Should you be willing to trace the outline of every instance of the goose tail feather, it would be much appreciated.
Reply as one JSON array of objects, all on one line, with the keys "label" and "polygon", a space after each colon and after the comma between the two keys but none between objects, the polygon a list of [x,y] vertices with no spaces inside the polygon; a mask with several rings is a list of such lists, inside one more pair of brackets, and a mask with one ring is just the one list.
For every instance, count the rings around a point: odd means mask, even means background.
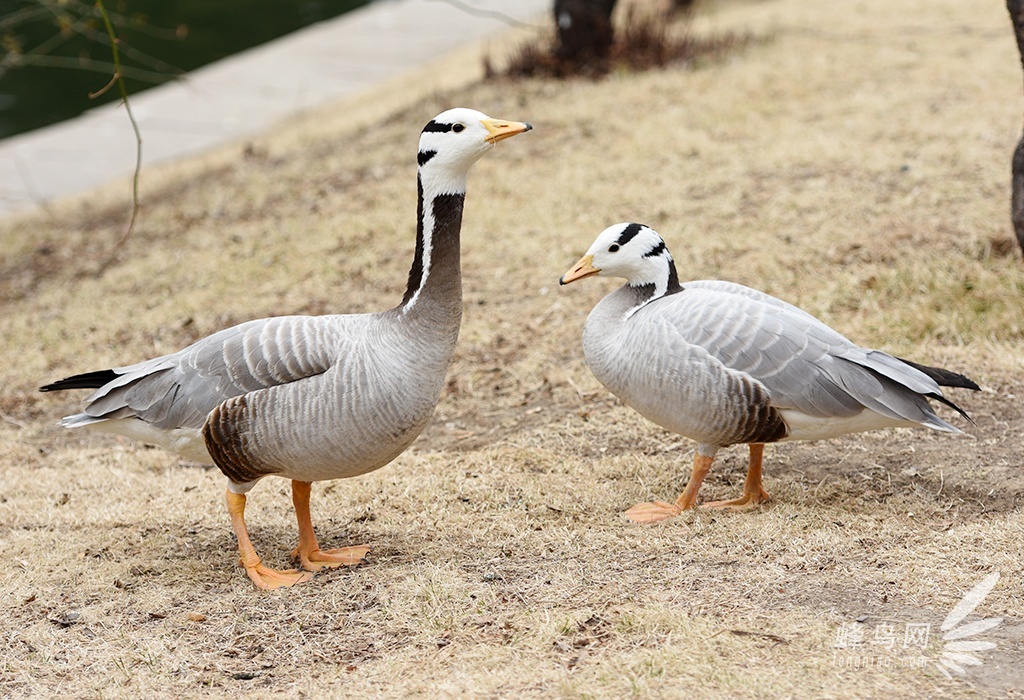
[{"label": "goose tail feather", "polygon": [[897,358],[902,362],[914,368],[928,376],[941,386],[957,388],[964,388],[976,391],[980,391],[980,387],[977,383],[965,376],[947,369],[929,366],[921,364],[902,358]]},{"label": "goose tail feather", "polygon": [[71,376],[40,387],[39,391],[44,392],[80,389],[97,389],[116,379],[120,375],[112,369],[101,370],[89,372]]}]

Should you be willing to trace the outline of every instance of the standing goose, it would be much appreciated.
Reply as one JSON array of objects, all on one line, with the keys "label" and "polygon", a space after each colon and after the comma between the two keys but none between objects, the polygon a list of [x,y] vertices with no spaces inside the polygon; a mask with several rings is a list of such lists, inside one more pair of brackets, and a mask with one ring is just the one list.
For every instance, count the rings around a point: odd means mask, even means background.
[{"label": "standing goose", "polygon": [[622,400],[652,422],[698,442],[691,478],[676,503],[640,503],[626,512],[636,522],[657,522],[695,506],[699,489],[720,447],[749,443],[750,459],[742,497],[705,504],[710,509],[749,509],[769,499],[760,479],[764,443],[788,440],[812,440],[895,426],[923,426],[943,432],[962,432],[937,416],[926,399],[933,398],[968,416],[941,394],[940,385],[979,389],[973,381],[947,370],[919,365],[876,350],[862,349],[803,310],[749,287],[722,281],[692,281],[680,285],[673,259],[661,237],[647,226],[622,222],[603,231],[580,261],[559,279],[562,285],[596,274],[626,278],[627,284],[603,298],[586,319],[582,342],[586,361],[597,379]]},{"label": "standing goose", "polygon": [[[256,586],[269,589],[304,582],[319,568],[361,564],[370,547],[360,546],[320,551],[312,526],[309,507],[311,482],[360,475],[388,464],[411,444],[433,415],[454,352],[462,315],[460,233],[468,169],[498,141],[532,129],[530,124],[492,119],[472,109],[458,108],[443,112],[425,126],[419,139],[417,235],[415,253],[403,302],[388,311],[368,314],[276,317],[251,321],[215,333],[178,352],[128,366],[76,375],[42,387],[42,391],[93,388],[83,412],[63,418],[61,425],[71,428],[84,426],[157,444],[192,460],[216,464],[229,479],[226,499],[243,566]],[[304,570],[279,571],[263,566],[248,536],[244,516],[247,491],[268,474],[291,479],[300,540],[292,554]]]}]

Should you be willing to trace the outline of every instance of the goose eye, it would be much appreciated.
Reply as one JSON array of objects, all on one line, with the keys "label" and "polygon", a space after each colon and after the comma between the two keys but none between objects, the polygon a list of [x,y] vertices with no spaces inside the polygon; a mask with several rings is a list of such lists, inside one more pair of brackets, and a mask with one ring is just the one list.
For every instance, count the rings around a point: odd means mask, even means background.
[{"label": "goose eye", "polygon": [[464,124],[458,123],[454,125],[453,124],[452,131],[456,133],[457,133],[461,132],[466,128]]},{"label": "goose eye", "polygon": [[613,245],[609,246],[608,251],[612,253],[617,252],[620,248],[621,247],[617,244],[611,244]]}]

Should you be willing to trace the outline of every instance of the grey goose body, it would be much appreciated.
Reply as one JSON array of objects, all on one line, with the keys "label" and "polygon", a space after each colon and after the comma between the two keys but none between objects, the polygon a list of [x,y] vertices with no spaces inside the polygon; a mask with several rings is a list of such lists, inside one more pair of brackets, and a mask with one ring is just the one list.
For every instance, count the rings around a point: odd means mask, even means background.
[{"label": "grey goose body", "polygon": [[603,298],[588,316],[583,333],[584,354],[591,371],[610,391],[649,420],[698,442],[692,477],[677,503],[641,504],[627,513],[638,521],[660,520],[695,505],[697,491],[719,448],[737,444],[752,445],[747,485],[741,498],[709,505],[735,508],[748,507],[768,498],[760,480],[762,446],[773,441],[822,439],[855,432],[901,426],[922,426],[945,432],[961,432],[936,414],[928,399],[938,400],[963,413],[942,395],[941,385],[978,389],[973,382],[953,372],[911,363],[880,351],[861,348],[802,309],[748,287],[718,280],[679,282],[674,262],[660,235],[639,224],[618,224],[603,231],[580,262],[562,277],[563,284],[595,274],[625,277],[627,284]]},{"label": "grey goose body", "polygon": [[289,316],[255,320],[222,330],[174,354],[110,371],[108,380],[89,397],[84,412],[63,419],[64,427],[89,426],[139,439],[174,451],[193,461],[219,464],[238,491],[248,490],[261,477],[273,474],[306,482],[354,476],[381,467],[406,448],[431,416],[454,350],[458,316],[441,325],[426,322],[414,315],[386,312],[355,315]]},{"label": "grey goose body", "polygon": [[[416,249],[405,296],[397,307],[379,313],[313,316],[287,316],[253,320],[215,333],[175,353],[123,367],[78,375],[42,387],[42,391],[93,388],[82,412],[62,419],[65,428],[86,427],[138,439],[170,449],[189,459],[216,464],[229,479],[227,500],[244,567],[257,587],[272,588],[308,580],[310,570],[361,563],[369,547],[357,546],[323,552],[318,548],[309,516],[309,483],[359,475],[388,464],[418,436],[434,413],[454,351],[462,315],[460,236],[466,179],[470,166],[500,140],[530,130],[529,124],[496,120],[474,110],[456,108],[438,115],[422,129],[418,154],[418,204]],[[294,554],[305,571],[277,571],[263,566],[249,540],[244,521],[245,494],[265,475],[291,479],[301,541]]]}]

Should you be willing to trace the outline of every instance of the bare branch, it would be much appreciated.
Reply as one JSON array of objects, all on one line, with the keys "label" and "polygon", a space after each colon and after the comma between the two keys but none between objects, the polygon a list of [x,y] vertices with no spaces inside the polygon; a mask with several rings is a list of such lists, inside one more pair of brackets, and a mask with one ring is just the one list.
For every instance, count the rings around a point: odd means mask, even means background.
[{"label": "bare branch", "polygon": [[114,73],[107,84],[99,90],[88,94],[89,99],[95,99],[101,96],[110,90],[116,83],[121,76],[117,73]]},{"label": "bare branch", "polygon": [[[108,256],[115,252],[132,233],[140,208],[138,190],[142,159],[142,137],[130,105],[121,67],[119,47],[119,40],[116,35],[102,0],[96,0],[96,5],[102,17],[110,42],[115,72],[112,81],[116,83],[121,93],[122,99],[136,138],[136,162],[133,177],[133,205],[131,218],[127,229],[122,236],[108,252]],[[103,91],[109,89],[109,85]]]},{"label": "bare branch", "polygon": [[541,28],[540,26],[522,21],[501,12],[492,10],[486,10],[473,7],[459,0],[433,0],[436,2],[444,2],[468,14],[483,17],[489,17],[505,23],[511,26],[518,27]]},{"label": "bare branch", "polygon": [[0,66],[20,67],[25,66],[37,66],[79,69],[89,71],[107,73],[120,72],[123,77],[158,84],[169,80],[168,76],[164,74],[123,65],[118,72],[113,63],[98,61],[91,59],[84,60],[68,56],[57,56],[37,55],[33,53],[25,53],[15,58],[8,57],[0,61]]}]

